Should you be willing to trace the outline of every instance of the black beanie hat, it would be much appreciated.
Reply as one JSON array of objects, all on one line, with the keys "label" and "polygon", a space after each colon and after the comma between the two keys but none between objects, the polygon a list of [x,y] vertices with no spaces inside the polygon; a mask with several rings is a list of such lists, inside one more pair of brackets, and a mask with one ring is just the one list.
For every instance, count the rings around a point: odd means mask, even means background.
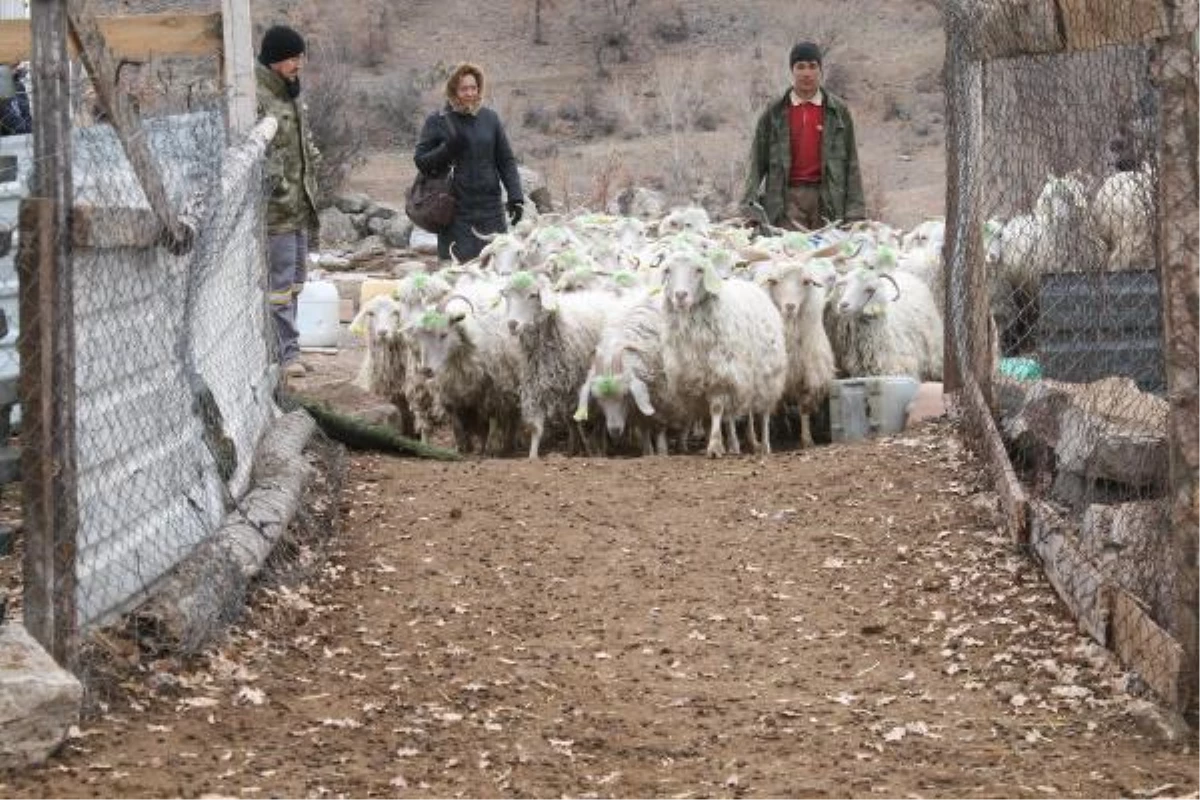
[{"label": "black beanie hat", "polygon": [[277,25],[268,29],[263,36],[259,54],[259,62],[266,66],[303,54],[305,50],[305,42],[301,35],[293,29],[284,25]]},{"label": "black beanie hat", "polygon": [[789,68],[793,66],[799,61],[804,61],[815,62],[820,66],[822,59],[822,55],[819,47],[814,42],[799,42],[791,49],[789,60]]}]

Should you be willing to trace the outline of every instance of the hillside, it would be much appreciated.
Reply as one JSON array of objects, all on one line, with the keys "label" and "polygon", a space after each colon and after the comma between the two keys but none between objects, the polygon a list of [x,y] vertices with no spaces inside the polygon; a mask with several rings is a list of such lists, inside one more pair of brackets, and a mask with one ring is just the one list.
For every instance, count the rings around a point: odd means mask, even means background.
[{"label": "hillside", "polygon": [[[787,51],[797,39],[812,38],[825,44],[827,83],[848,100],[855,114],[868,206],[875,217],[906,227],[943,211],[945,186],[944,118],[941,70],[944,42],[937,4],[926,0],[849,0],[821,3],[786,0],[752,0],[734,6],[719,0],[611,0],[602,4],[580,0],[502,0],[484,5],[464,0],[422,0],[401,4],[370,0],[342,3],[254,2],[256,24],[287,21],[304,31],[312,43],[311,80],[340,69],[348,71],[347,125],[369,128],[370,145],[349,177],[348,186],[397,204],[414,172],[411,157],[413,131],[425,113],[437,105],[444,66],[468,59],[480,65],[488,77],[487,102],[501,113],[520,160],[545,175],[557,205],[599,207],[629,184],[660,187],[677,202],[695,200],[720,209],[739,194],[754,119],[768,97],[787,88]],[[536,8],[541,7],[541,44],[534,44]]]}]

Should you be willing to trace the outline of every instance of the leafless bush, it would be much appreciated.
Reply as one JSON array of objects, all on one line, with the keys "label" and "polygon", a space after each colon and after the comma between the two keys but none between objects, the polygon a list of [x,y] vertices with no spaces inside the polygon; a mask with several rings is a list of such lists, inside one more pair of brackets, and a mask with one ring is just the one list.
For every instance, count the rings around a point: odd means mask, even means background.
[{"label": "leafless bush", "polygon": [[570,25],[581,40],[590,42],[595,62],[598,77],[610,77],[610,63],[625,63],[629,61],[634,40],[634,27],[638,0],[604,0],[600,2],[582,2],[570,19]]},{"label": "leafless bush", "polygon": [[521,117],[523,126],[529,129],[538,131],[545,134],[549,134],[554,117],[553,112],[545,106],[539,103],[530,103],[525,109]]},{"label": "leafless bush", "polygon": [[874,220],[884,220],[888,212],[888,206],[886,189],[882,176],[877,169],[867,167],[862,169],[863,191],[867,217]]},{"label": "leafless bush", "polygon": [[899,96],[892,92],[886,92],[882,99],[883,106],[882,113],[883,122],[897,120],[906,121],[910,120],[912,116],[905,103],[901,100]]},{"label": "leafless bush", "polygon": [[682,8],[676,4],[668,18],[656,20],[652,28],[652,34],[658,41],[670,44],[681,43],[687,40],[691,33],[690,27]]},{"label": "leafless bush", "polygon": [[667,132],[678,133],[693,130],[715,130],[725,120],[718,104],[726,93],[723,73],[714,71],[711,67],[697,67],[693,62],[675,58],[661,58],[656,62],[652,82],[655,91],[656,119]]},{"label": "leafless bush", "polygon": [[618,119],[616,114],[607,103],[604,96],[594,88],[589,88],[582,91],[576,130],[581,138],[587,139],[612,135],[618,129]]},{"label": "leafless bush", "polygon": [[630,79],[618,79],[606,86],[604,102],[614,118],[616,131],[625,139],[636,138],[644,133],[644,110],[638,87]]},{"label": "leafless bush", "polygon": [[589,200],[590,207],[598,210],[607,209],[611,199],[615,197],[619,187],[627,185],[629,181],[629,175],[623,164],[623,160],[614,149],[610,149],[603,163],[594,171],[592,179],[592,191]]},{"label": "leafless bush", "polygon": [[385,83],[369,92],[359,92],[360,118],[367,120],[366,126],[371,143],[378,147],[406,146],[414,144],[425,114],[428,110],[419,83],[414,73],[410,72],[407,77],[397,74],[385,76]]},{"label": "leafless bush", "polygon": [[352,113],[350,83],[352,68],[347,61],[333,57],[322,48],[313,53],[312,69],[304,75],[304,97],[308,110],[308,118],[315,143],[322,155],[317,172],[317,181],[322,197],[331,197],[338,192],[353,169],[365,161],[368,141],[366,128],[357,123],[356,115]]}]

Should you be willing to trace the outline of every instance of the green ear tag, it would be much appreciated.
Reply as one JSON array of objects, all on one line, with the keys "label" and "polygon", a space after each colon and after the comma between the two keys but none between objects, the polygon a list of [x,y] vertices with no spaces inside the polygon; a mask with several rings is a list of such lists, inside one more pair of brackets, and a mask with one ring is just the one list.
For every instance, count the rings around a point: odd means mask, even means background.
[{"label": "green ear tag", "polygon": [[520,291],[525,290],[533,286],[535,282],[533,275],[527,271],[518,271],[513,274],[509,281],[509,288]]},{"label": "green ear tag", "polygon": [[595,385],[596,392],[601,396],[610,397],[616,396],[619,390],[618,381],[614,376],[609,375],[605,375],[597,378]]},{"label": "green ear tag", "polygon": [[422,315],[419,321],[419,325],[422,329],[430,331],[448,327],[449,323],[449,319],[446,315],[435,310],[427,310]]}]

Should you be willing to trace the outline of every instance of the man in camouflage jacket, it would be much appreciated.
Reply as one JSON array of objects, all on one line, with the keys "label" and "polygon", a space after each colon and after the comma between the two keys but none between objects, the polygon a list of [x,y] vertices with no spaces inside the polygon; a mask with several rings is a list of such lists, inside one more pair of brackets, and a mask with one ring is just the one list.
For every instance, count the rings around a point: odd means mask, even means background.
[{"label": "man in camouflage jacket", "polygon": [[303,65],[305,46],[301,35],[287,26],[277,25],[267,30],[263,38],[256,66],[258,115],[276,117],[278,129],[268,148],[266,157],[267,185],[268,283],[269,303],[278,340],[278,360],[287,378],[303,375],[308,369],[300,360],[297,321],[297,298],[304,285],[309,246],[316,246],[318,230],[316,172],[318,155],[308,126],[304,104],[299,99],[299,75]]},{"label": "man in camouflage jacket", "polygon": [[759,116],[750,155],[748,175],[742,203],[745,214],[778,227],[816,229],[830,222],[848,222],[864,219],[866,214],[853,120],[846,102],[821,86],[822,71],[821,52],[815,43],[803,42],[793,47],[789,59],[794,84]]}]

